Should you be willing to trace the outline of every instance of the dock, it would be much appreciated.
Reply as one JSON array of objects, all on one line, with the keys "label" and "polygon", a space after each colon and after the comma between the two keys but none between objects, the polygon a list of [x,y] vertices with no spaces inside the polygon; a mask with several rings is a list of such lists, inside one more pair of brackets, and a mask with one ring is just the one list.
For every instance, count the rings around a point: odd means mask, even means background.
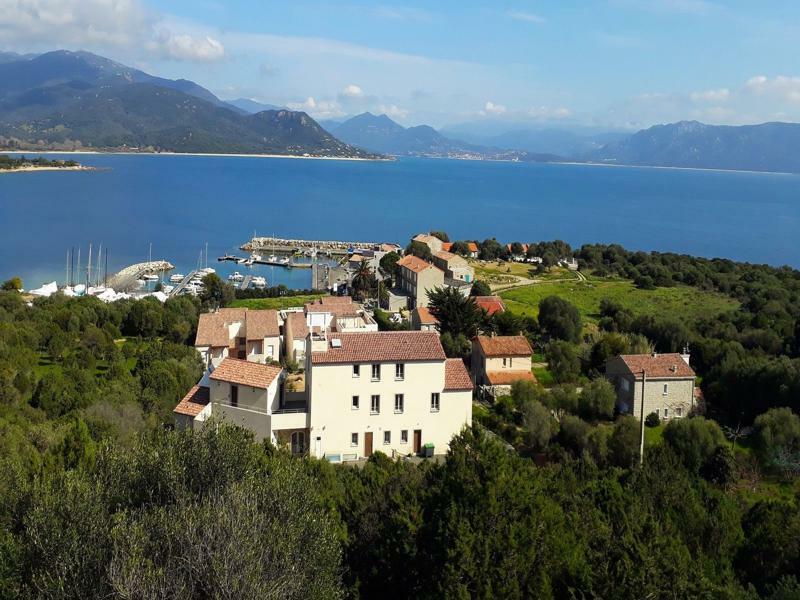
[{"label": "dock", "polygon": [[315,250],[324,254],[337,255],[347,255],[355,249],[369,249],[382,246],[381,242],[355,242],[328,240],[317,240],[285,239],[273,237],[254,237],[239,248],[244,251],[250,252],[259,251],[267,251],[291,254],[297,251],[308,251]]},{"label": "dock", "polygon": [[[312,268],[312,263],[284,263],[277,261],[272,261],[261,259],[257,260],[254,260],[252,264],[255,264],[267,266],[274,266],[286,268]],[[227,254],[216,259],[220,262],[234,262],[243,266],[248,266],[243,263],[248,258]]]},{"label": "dock", "polygon": [[253,276],[249,274],[248,274],[238,286],[240,290],[246,290],[248,289],[253,278]]},{"label": "dock", "polygon": [[198,272],[197,270],[193,270],[187,275],[183,279],[179,284],[175,285],[169,294],[169,298],[170,297],[178,296],[188,285],[191,280]]}]

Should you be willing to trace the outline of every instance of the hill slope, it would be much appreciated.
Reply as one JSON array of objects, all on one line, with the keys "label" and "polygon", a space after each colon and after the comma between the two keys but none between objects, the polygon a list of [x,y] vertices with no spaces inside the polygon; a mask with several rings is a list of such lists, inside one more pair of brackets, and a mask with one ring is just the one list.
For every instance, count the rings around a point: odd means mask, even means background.
[{"label": "hill slope", "polygon": [[683,121],[674,124],[660,125],[640,131],[624,140],[609,144],[587,156],[592,160],[620,164],[656,166],[785,172],[800,173],[800,124],[778,122],[741,126],[720,126],[708,125],[693,121]]},{"label": "hill slope", "polygon": [[0,63],[0,141],[0,146],[23,149],[130,148],[163,151],[211,153],[257,153],[353,157],[371,157],[369,153],[340,142],[323,129],[305,113],[279,110],[249,114],[222,101],[209,91],[191,81],[158,78],[90,53],[57,51],[34,57]]}]

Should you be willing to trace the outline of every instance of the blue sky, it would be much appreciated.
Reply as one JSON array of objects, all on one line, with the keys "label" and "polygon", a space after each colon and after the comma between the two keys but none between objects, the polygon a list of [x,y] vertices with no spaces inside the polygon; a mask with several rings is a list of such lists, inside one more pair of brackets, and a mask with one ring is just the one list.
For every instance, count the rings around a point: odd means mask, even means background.
[{"label": "blue sky", "polygon": [[88,49],[162,76],[190,78],[225,98],[244,97],[305,110],[317,118],[341,118],[364,111],[385,112],[405,125],[427,123],[437,126],[482,120],[504,126],[514,124],[635,128],[683,119],[735,124],[779,120],[800,121],[800,68],[796,59],[800,34],[800,2],[778,0],[717,2],[702,0],[449,1],[384,4],[377,2],[254,2],[206,0],[0,0],[0,48],[17,51],[38,51],[57,48]]}]

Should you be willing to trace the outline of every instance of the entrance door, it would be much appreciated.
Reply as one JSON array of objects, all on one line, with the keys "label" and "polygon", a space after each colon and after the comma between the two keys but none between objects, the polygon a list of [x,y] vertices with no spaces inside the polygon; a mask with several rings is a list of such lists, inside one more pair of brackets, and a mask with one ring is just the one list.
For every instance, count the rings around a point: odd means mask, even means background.
[{"label": "entrance door", "polygon": [[421,450],[421,430],[414,430],[413,435],[413,452],[418,454]]},{"label": "entrance door", "polygon": [[366,432],[364,438],[365,442],[364,443],[364,457],[369,458],[373,451],[373,432]]}]

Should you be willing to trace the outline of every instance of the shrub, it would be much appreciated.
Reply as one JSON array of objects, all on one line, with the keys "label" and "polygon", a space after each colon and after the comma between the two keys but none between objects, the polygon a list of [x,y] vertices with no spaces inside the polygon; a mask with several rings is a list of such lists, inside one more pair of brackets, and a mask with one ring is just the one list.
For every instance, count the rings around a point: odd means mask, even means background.
[{"label": "shrub", "polygon": [[658,427],[661,421],[658,413],[654,411],[647,415],[645,419],[645,425],[651,428]]}]

